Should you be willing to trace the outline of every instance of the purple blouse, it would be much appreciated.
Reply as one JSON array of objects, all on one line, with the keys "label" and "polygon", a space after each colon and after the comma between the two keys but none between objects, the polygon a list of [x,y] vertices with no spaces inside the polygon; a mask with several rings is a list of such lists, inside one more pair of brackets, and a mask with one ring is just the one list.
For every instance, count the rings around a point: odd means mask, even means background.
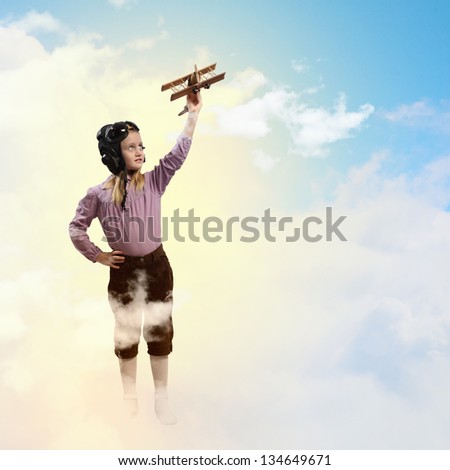
[{"label": "purple blouse", "polygon": [[94,218],[98,217],[108,243],[112,250],[122,250],[126,255],[137,256],[142,256],[155,250],[161,243],[161,197],[174,174],[181,166],[185,160],[191,145],[191,138],[181,135],[172,150],[166,155],[152,171],[144,173],[145,182],[142,190],[136,191],[134,186],[128,185],[125,210],[111,200],[113,190],[103,188],[106,181],[98,185],[88,189],[86,196],[79,202],[75,216],[69,225],[69,233],[74,246],[87,258],[93,262],[101,251],[89,238],[87,230]]}]

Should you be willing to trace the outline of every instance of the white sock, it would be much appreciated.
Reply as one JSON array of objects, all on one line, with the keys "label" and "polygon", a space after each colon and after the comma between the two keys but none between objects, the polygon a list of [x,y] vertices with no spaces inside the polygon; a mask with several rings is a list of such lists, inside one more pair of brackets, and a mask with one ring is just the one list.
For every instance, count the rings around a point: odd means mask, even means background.
[{"label": "white sock", "polygon": [[169,407],[168,400],[167,386],[168,378],[168,356],[150,356],[151,367],[154,381],[155,391],[154,407],[155,413],[161,423],[165,425],[174,425],[177,421],[176,417]]},{"label": "white sock", "polygon": [[169,407],[168,398],[167,394],[161,393],[155,393],[154,407],[155,413],[161,424],[166,425],[173,425],[177,423],[177,418]]},{"label": "white sock", "polygon": [[124,394],[123,396],[124,402],[124,406],[126,415],[132,417],[136,417],[138,414],[139,410],[138,406],[137,395],[135,394]]}]

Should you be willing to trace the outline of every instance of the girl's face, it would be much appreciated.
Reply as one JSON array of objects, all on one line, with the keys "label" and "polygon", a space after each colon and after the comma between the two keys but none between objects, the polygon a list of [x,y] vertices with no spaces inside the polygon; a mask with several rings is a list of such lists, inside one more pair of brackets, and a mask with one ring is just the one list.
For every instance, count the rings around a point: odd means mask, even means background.
[{"label": "girl's face", "polygon": [[122,155],[124,159],[126,167],[128,171],[135,171],[139,170],[142,166],[145,157],[144,152],[145,147],[143,145],[139,132],[134,131],[130,131],[128,135],[121,143],[121,149]]}]

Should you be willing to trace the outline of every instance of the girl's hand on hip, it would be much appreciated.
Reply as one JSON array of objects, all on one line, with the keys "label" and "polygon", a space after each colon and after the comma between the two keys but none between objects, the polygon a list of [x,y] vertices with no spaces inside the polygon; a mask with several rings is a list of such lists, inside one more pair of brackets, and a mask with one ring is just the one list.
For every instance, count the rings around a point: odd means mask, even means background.
[{"label": "girl's hand on hip", "polygon": [[108,266],[114,269],[118,269],[121,267],[116,264],[124,263],[125,259],[121,250],[115,250],[111,252],[102,252],[98,254],[95,261],[100,263],[106,266]]}]

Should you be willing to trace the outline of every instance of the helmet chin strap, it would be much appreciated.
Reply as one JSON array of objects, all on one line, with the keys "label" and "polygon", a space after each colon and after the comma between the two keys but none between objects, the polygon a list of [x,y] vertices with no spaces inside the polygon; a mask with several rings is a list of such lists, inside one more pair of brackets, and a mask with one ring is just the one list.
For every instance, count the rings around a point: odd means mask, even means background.
[{"label": "helmet chin strap", "polygon": [[127,180],[128,172],[126,166],[125,167],[123,171],[124,187],[124,193],[121,205],[123,211],[124,209],[125,211],[125,206],[127,195]]}]

